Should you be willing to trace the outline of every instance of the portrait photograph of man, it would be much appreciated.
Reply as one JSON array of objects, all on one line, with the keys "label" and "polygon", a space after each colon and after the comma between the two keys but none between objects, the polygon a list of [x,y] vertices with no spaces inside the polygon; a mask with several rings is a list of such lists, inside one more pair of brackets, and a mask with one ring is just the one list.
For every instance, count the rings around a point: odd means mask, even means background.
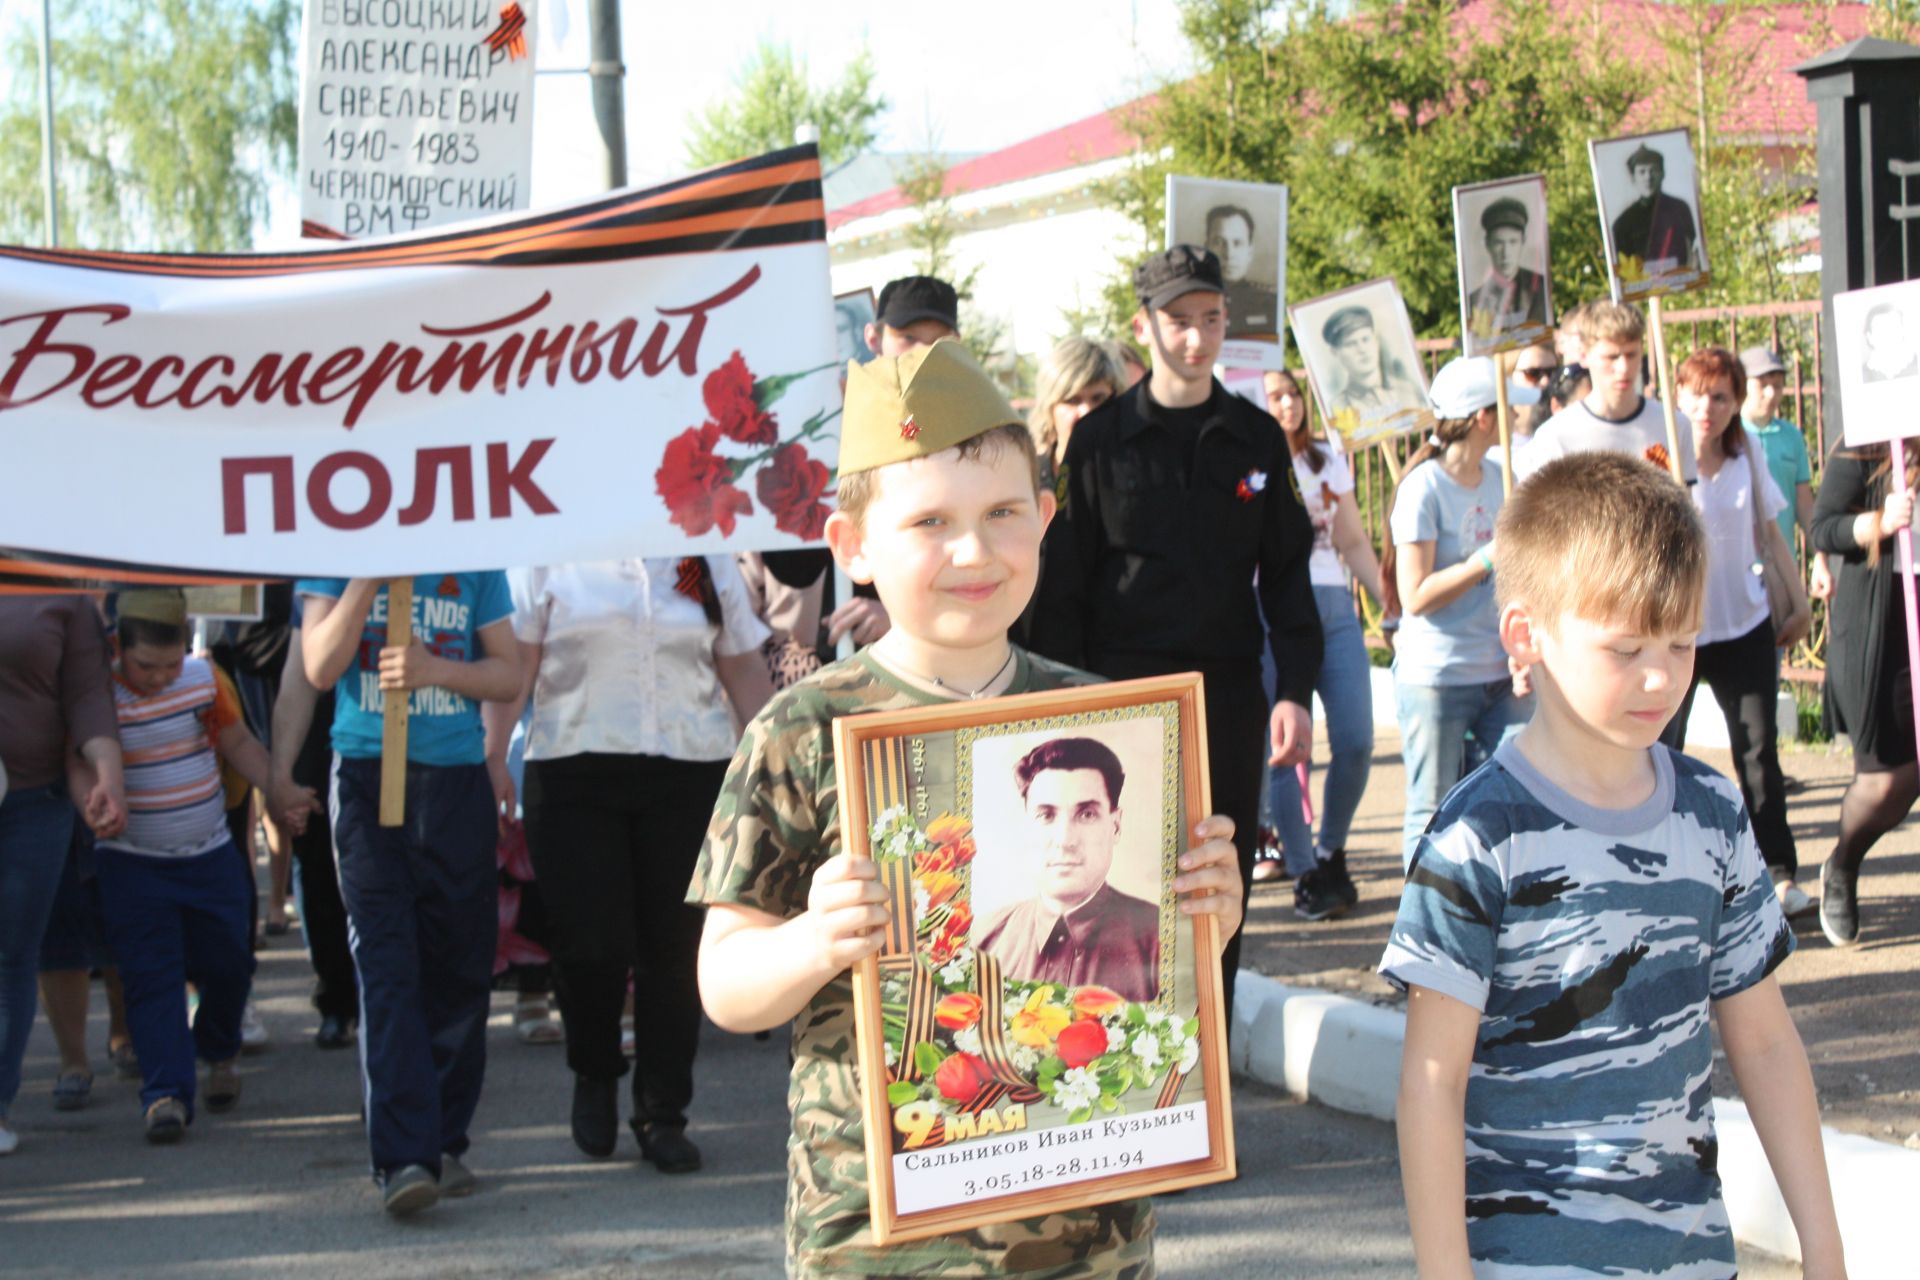
[{"label": "portrait photograph of man", "polygon": [[[1154,1001],[1161,993],[1161,801],[1158,755],[1162,721],[1150,718],[1016,744],[1002,740],[975,754],[975,816],[979,853],[973,868],[974,945],[998,959],[1007,978],[1023,981],[1104,986],[1137,1003]],[[1006,763],[1013,746],[1025,749]]]},{"label": "portrait photograph of man", "polygon": [[1912,402],[1920,381],[1920,278],[1834,294],[1831,302],[1835,339],[1834,366],[1838,376],[1843,436],[1850,447],[1912,436]]},{"label": "portrait photograph of man", "polygon": [[1478,356],[1527,345],[1547,335],[1553,315],[1549,291],[1545,183],[1539,175],[1453,189],[1464,332],[1468,354]]},{"label": "portrait photograph of man", "polygon": [[1901,307],[1896,301],[1878,303],[1868,310],[1862,328],[1863,357],[1861,361],[1861,379],[1865,384],[1920,377],[1920,353]]},{"label": "portrait photograph of man", "polygon": [[871,289],[862,289],[835,296],[836,351],[840,361],[854,360],[863,365],[875,358],[875,353],[864,338],[866,326],[875,318],[875,300]]},{"label": "portrait photograph of man", "polygon": [[1691,273],[1705,274],[1708,265],[1699,221],[1697,172],[1688,134],[1684,129],[1590,143],[1590,153],[1611,269],[1624,297],[1639,297],[1666,291],[1657,286],[1661,278],[1682,275],[1688,285],[1696,282]]},{"label": "portrait photograph of man", "polygon": [[1277,185],[1170,176],[1167,182],[1167,210],[1168,244],[1205,245],[1220,261],[1227,305],[1227,340],[1268,342],[1278,347],[1285,293],[1286,187]]},{"label": "portrait photograph of man", "polygon": [[1309,373],[1314,393],[1340,447],[1347,452],[1382,435],[1416,428],[1432,421],[1417,346],[1405,305],[1393,280],[1384,277],[1291,307],[1292,333]]}]

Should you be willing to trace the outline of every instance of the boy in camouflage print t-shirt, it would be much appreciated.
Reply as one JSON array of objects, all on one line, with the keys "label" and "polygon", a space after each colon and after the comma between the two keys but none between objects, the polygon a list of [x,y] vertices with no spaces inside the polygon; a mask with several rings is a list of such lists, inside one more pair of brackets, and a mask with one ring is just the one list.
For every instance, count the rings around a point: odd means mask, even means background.
[{"label": "boy in camouflage print t-shirt", "polygon": [[[1033,593],[1042,531],[1053,512],[1053,496],[1038,489],[1032,442],[1010,406],[957,342],[946,342],[848,369],[838,506],[826,533],[838,561],[855,581],[873,581],[893,627],[877,644],[778,693],[749,726],[725,780],[688,898],[710,908],[700,957],[700,985],[707,1012],[723,1028],[748,1032],[793,1020],[787,1225],[789,1274],[801,1277],[984,1276],[1148,1278],[1154,1275],[1151,1207],[1143,1199],[1096,1206],[883,1247],[872,1240],[849,967],[880,949],[887,915],[873,864],[841,850],[831,724],[838,716],[1091,682],[1097,678],[1028,655],[1009,644],[1006,633]],[[1229,821],[1216,815],[1201,823],[1174,885],[1185,910],[1215,913],[1223,941],[1239,927],[1242,902]]]}]

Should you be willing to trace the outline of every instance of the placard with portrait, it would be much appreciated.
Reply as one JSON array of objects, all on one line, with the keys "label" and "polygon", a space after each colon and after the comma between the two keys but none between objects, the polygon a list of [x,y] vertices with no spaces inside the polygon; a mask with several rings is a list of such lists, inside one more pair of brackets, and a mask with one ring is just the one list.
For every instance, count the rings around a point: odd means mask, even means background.
[{"label": "placard with portrait", "polygon": [[1710,278],[1706,246],[1701,220],[1697,170],[1687,130],[1677,129],[1588,142],[1590,159],[1599,204],[1606,255],[1614,299],[1632,302],[1683,292],[1706,285]]},{"label": "placard with portrait", "polygon": [[1227,332],[1218,360],[1222,366],[1285,369],[1281,334],[1286,294],[1287,187],[1283,185],[1168,175],[1166,185],[1167,246],[1190,244],[1207,248],[1220,260],[1227,310]]},{"label": "placard with portrait", "polygon": [[1476,358],[1552,340],[1554,317],[1550,286],[1546,188],[1544,177],[1538,174],[1455,187],[1453,197],[1464,353]]},{"label": "placard with portrait", "polygon": [[1312,389],[1328,427],[1327,438],[1346,454],[1408,431],[1429,429],[1435,421],[1428,399],[1425,375],[1408,312],[1394,280],[1382,277],[1290,307],[1290,316],[1295,342],[1306,366]]}]

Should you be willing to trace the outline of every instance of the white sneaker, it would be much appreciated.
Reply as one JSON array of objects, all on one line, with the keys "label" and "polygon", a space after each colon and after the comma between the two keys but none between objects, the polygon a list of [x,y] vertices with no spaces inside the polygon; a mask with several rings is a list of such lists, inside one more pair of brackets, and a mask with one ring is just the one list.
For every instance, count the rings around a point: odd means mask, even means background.
[{"label": "white sneaker", "polygon": [[249,1000],[244,1006],[241,1024],[241,1044],[243,1052],[256,1053],[269,1047],[271,1042],[270,1034],[258,1015],[253,1001]]},{"label": "white sneaker", "polygon": [[1809,913],[1816,909],[1817,902],[1791,881],[1778,881],[1774,887],[1776,896],[1785,914],[1789,917],[1795,917]]},{"label": "white sneaker", "polygon": [[11,1154],[18,1148],[19,1140],[17,1133],[11,1129],[5,1121],[0,1121],[0,1158]]}]

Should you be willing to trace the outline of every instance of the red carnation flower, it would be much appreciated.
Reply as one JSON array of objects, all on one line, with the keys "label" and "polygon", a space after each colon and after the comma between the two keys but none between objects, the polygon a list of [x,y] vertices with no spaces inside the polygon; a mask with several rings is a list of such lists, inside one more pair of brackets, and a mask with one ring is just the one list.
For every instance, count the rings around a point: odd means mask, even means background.
[{"label": "red carnation flower", "polygon": [[709,373],[703,385],[703,398],[708,412],[722,433],[731,440],[750,445],[771,445],[778,439],[778,429],[774,416],[760,407],[756,397],[754,379],[740,352],[736,351],[729,359]]},{"label": "red carnation flower", "polygon": [[670,519],[690,535],[700,536],[717,526],[724,536],[732,536],[737,515],[752,514],[750,499],[732,484],[731,465],[712,451],[721,431],[713,422],[698,428],[690,428],[669,442],[656,475],[656,488],[670,511]]},{"label": "red carnation flower", "polygon": [[821,538],[830,509],[821,502],[830,480],[830,472],[824,464],[810,458],[802,445],[792,444],[779,449],[756,476],[756,490],[764,506],[774,516],[776,528],[806,541],[813,541]]}]

